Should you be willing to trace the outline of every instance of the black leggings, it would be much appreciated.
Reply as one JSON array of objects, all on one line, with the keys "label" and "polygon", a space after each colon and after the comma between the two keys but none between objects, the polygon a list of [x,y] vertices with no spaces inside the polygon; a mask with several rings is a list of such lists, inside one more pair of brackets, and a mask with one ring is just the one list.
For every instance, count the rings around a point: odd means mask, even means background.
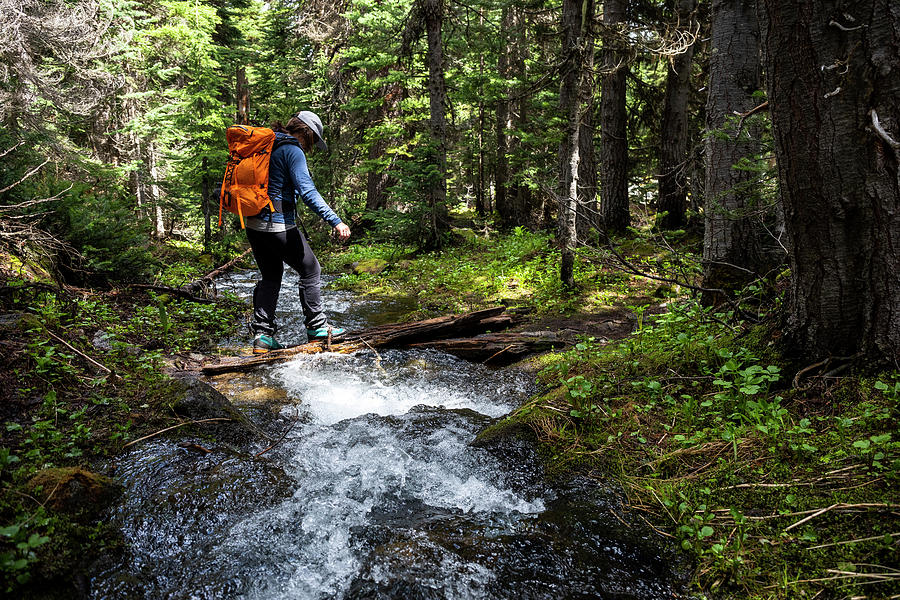
[{"label": "black leggings", "polygon": [[327,322],[321,297],[320,265],[303,234],[295,227],[283,232],[263,232],[250,229],[245,230],[262,277],[255,287],[253,297],[254,312],[251,328],[255,334],[274,335],[277,330],[275,312],[285,263],[300,274],[299,294],[307,329],[314,329],[322,326]]}]

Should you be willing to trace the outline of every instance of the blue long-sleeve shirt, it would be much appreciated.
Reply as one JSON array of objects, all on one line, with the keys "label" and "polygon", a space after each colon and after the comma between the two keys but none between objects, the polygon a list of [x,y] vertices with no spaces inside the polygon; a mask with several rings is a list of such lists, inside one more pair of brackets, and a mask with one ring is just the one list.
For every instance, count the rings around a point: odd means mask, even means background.
[{"label": "blue long-sleeve shirt", "polygon": [[333,227],[342,222],[336,213],[330,208],[316,188],[311,177],[304,152],[294,138],[288,134],[276,132],[276,147],[270,159],[269,171],[268,194],[277,212],[272,213],[269,209],[264,209],[260,215],[245,219],[246,227],[261,231],[283,231],[296,226],[296,197],[299,195],[305,205]]}]

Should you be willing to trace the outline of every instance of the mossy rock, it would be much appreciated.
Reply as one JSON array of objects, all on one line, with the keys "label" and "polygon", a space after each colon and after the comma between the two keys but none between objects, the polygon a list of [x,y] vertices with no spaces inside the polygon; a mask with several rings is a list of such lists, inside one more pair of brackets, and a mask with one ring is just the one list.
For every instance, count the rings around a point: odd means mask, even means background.
[{"label": "mossy rock", "polygon": [[500,420],[479,432],[471,443],[471,446],[490,450],[510,444],[518,444],[522,442],[531,443],[537,442],[537,437],[534,431],[527,423],[513,415]]},{"label": "mossy rock", "polygon": [[31,281],[53,282],[53,278],[51,274],[52,265],[47,257],[37,250],[27,246],[25,250],[25,259],[10,253],[0,251],[0,272],[10,278],[21,278]]},{"label": "mossy rock", "polygon": [[96,515],[117,498],[121,491],[121,486],[108,477],[85,470],[79,467],[68,467],[64,468],[48,468],[37,473],[26,485],[27,489],[49,507],[59,512],[70,514],[80,514]]},{"label": "mossy rock", "polygon": [[390,264],[385,260],[376,258],[372,258],[370,259],[365,259],[352,264],[353,273],[359,275],[363,274],[376,275],[384,271]]},{"label": "mossy rock", "polygon": [[198,264],[202,267],[212,269],[215,263],[215,261],[212,255],[204,253],[198,257]]},{"label": "mossy rock", "polygon": [[451,234],[457,243],[464,243],[473,244],[477,242],[478,238],[478,234],[473,230],[469,228],[451,228]]},{"label": "mossy rock", "polygon": [[30,330],[39,330],[44,328],[40,318],[33,314],[29,313],[15,312],[17,313],[10,313],[0,314],[0,332],[4,332],[8,334],[16,332],[22,333],[26,333]]}]

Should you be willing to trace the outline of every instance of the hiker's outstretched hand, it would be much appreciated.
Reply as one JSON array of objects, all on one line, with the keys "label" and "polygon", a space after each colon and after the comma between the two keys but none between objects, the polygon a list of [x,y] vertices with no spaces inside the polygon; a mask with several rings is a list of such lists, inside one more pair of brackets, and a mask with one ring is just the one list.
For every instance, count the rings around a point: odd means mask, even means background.
[{"label": "hiker's outstretched hand", "polygon": [[342,241],[346,240],[350,237],[351,233],[350,228],[344,223],[340,223],[334,227],[334,232],[338,239]]}]

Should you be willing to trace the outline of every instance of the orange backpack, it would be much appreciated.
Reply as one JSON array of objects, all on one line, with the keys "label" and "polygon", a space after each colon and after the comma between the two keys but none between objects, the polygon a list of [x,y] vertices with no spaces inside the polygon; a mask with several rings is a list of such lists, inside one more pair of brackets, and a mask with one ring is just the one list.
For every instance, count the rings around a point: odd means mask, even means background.
[{"label": "orange backpack", "polygon": [[227,129],[226,134],[229,150],[229,159],[227,163],[220,195],[219,226],[222,226],[222,208],[239,216],[242,228],[245,227],[244,216],[257,216],[267,205],[274,213],[275,209],[268,195],[269,163],[275,140],[275,132],[269,128],[234,125]]}]

